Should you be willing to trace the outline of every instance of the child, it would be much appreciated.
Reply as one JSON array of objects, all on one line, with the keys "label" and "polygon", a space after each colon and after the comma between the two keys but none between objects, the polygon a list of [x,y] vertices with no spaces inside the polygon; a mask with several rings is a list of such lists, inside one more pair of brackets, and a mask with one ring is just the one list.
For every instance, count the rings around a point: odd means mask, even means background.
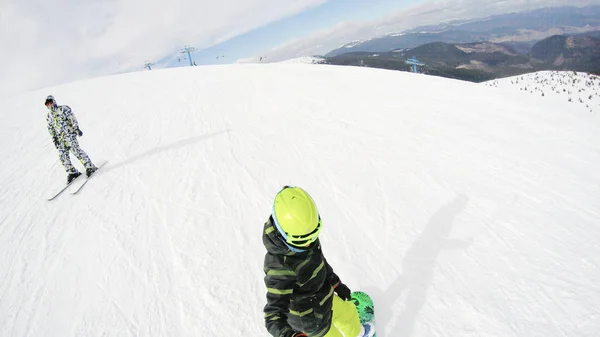
[{"label": "child", "polygon": [[342,283],[324,257],[318,237],[323,226],[316,205],[308,193],[301,188],[286,186],[275,197],[272,214],[264,225],[263,242],[267,251],[264,262],[265,282],[267,290],[267,304],[264,309],[266,328],[273,337],[373,337],[375,327],[368,323],[361,326],[356,308],[351,300],[351,290]]}]

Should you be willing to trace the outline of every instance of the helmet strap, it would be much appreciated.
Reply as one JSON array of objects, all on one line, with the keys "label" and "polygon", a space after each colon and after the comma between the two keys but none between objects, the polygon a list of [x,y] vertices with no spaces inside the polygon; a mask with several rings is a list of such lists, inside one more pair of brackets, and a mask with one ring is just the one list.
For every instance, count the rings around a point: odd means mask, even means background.
[{"label": "helmet strap", "polygon": [[286,242],[285,239],[284,240],[282,236],[281,239],[292,252],[298,253],[302,253],[306,251],[295,247]]}]

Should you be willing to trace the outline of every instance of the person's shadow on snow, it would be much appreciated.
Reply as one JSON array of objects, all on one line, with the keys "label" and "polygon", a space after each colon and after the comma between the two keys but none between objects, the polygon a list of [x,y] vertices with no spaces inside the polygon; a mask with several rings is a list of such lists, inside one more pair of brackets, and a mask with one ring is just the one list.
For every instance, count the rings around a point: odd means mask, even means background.
[{"label": "person's shadow on snow", "polygon": [[181,148],[195,144],[208,139],[214,137],[230,132],[231,131],[228,129],[221,131],[188,138],[166,145],[160,146],[134,156],[127,159],[121,162],[108,166],[102,170],[104,174],[105,173],[138,161],[150,156],[172,150]]},{"label": "person's shadow on snow", "polygon": [[[467,248],[471,243],[471,239],[463,240],[448,238],[454,224],[454,218],[465,209],[468,199],[465,195],[459,195],[451,202],[445,205],[431,217],[420,236],[411,246],[406,253],[401,263],[403,273],[384,291],[377,289],[364,289],[373,294],[375,303],[377,335],[381,337],[408,337],[412,335],[416,320],[426,301],[427,291],[432,282],[437,259],[442,250]],[[402,293],[406,293],[406,301],[399,318],[392,312],[391,307],[385,307],[377,303],[377,297],[392,305],[401,297]],[[386,329],[392,321],[397,321],[393,329]],[[391,333],[386,335],[386,330]]]}]

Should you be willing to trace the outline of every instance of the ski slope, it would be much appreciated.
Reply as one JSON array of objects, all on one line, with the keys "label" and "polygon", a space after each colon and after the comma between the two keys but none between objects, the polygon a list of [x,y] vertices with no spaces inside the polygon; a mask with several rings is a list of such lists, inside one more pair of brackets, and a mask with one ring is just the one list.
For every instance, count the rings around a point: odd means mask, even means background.
[{"label": "ski slope", "polygon": [[322,64],[327,61],[326,60],[326,59],[322,57],[312,56],[308,56],[304,57],[301,57],[289,59],[284,61],[280,61],[279,63],[290,64]]},{"label": "ski slope", "polygon": [[576,113],[591,113],[595,114],[600,111],[600,77],[596,75],[579,72],[567,71],[542,71],[538,72],[483,82],[488,86],[516,92],[528,93],[533,96],[554,102],[568,102],[572,104],[564,106],[565,112]]},{"label": "ski slope", "polygon": [[[600,121],[595,114],[572,113],[569,101],[540,100],[537,96],[452,80],[409,73],[354,67],[274,63],[264,64],[193,67],[133,73],[88,80],[3,98],[3,116],[0,131],[0,336],[267,336],[262,315],[266,292],[263,282],[262,226],[270,214],[272,199],[285,183],[304,187],[317,202],[323,221],[322,241],[324,253],[334,270],[351,289],[368,291],[375,299],[379,337],[536,336],[597,336],[600,329],[600,174]],[[49,93],[74,110],[84,134],[79,143],[95,162],[110,161],[75,197],[67,193],[50,202],[46,201],[67,179],[46,129],[44,99]]]}]

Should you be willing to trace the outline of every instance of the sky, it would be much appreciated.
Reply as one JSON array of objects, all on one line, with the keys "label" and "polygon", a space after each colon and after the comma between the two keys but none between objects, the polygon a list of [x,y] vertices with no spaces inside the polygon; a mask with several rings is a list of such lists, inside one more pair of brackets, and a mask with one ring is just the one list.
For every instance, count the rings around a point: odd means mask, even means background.
[{"label": "sky", "polygon": [[57,0],[50,2],[43,0],[4,0],[0,5],[0,96],[87,78],[143,70],[146,61],[154,62],[154,69],[188,65],[188,60],[179,52],[186,44],[196,48],[192,58],[199,65],[242,62],[258,62],[261,56],[267,56],[267,60],[277,61],[300,56],[325,53],[347,42],[416,27],[420,25],[455,19],[477,17],[517,10],[532,9],[542,6],[571,4],[576,6],[600,1],[532,0],[458,0],[436,1],[414,0],[231,0],[203,2],[188,0],[176,0],[165,2],[130,0],[91,1]]},{"label": "sky", "polygon": [[[70,195],[84,180],[78,181],[52,202],[46,200],[66,184],[66,175],[47,131],[39,90],[5,98],[0,129],[0,307],[0,336],[21,337],[148,337],[270,337],[264,326],[263,309],[265,305],[263,226],[272,211],[273,198],[284,184],[304,187],[316,202],[323,224],[320,239],[326,259],[349,289],[366,291],[374,298],[378,337],[597,337],[600,330],[600,174],[600,118],[578,101],[600,85],[598,78],[590,85],[586,74],[543,74],[539,78],[524,76],[500,80],[494,87],[439,77],[369,68],[270,63],[180,68],[132,73],[65,84],[53,89],[59,104],[68,104],[74,111],[84,134],[78,142],[97,165],[108,160],[77,195]],[[575,103],[569,103],[561,89],[573,90]],[[546,96],[520,90],[544,88]],[[84,169],[73,157],[73,166]],[[596,108],[600,97],[592,97]]]}]

